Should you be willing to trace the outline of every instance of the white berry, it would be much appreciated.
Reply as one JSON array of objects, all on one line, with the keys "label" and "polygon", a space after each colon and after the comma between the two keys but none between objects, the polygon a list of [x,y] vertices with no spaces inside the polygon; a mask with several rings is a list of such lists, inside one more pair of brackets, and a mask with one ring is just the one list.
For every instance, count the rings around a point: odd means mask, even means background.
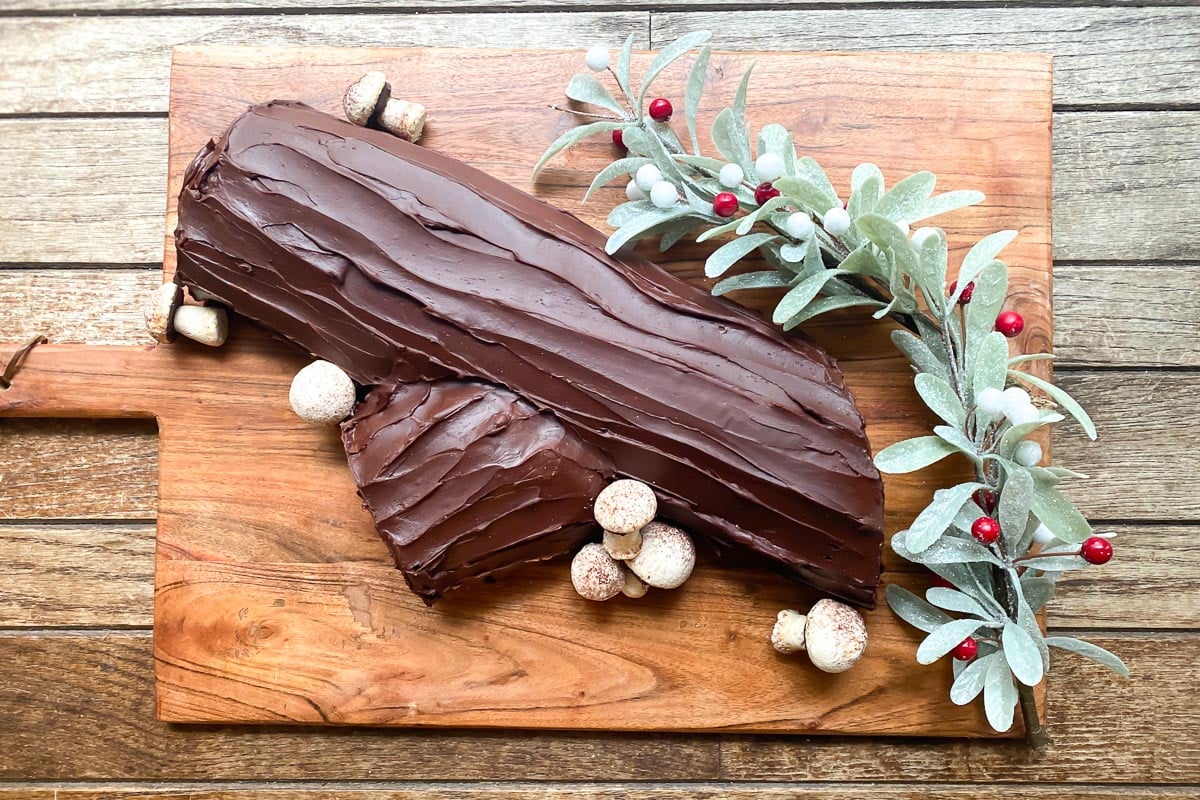
[{"label": "white berry", "polygon": [[910,226],[908,222],[903,220],[900,220],[895,223],[906,236],[910,231]]},{"label": "white berry", "polygon": [[661,171],[653,164],[646,164],[639,168],[635,175],[635,181],[637,186],[644,192],[650,192],[654,185],[661,181],[663,178]]},{"label": "white berry", "polygon": [[1016,448],[1014,454],[1014,460],[1019,464],[1023,466],[1030,467],[1034,466],[1040,462],[1043,454],[1041,446],[1037,442],[1026,440],[1019,443]]},{"label": "white berry", "polygon": [[1031,403],[1031,397],[1027,391],[1015,385],[1004,390],[1003,394],[1007,403],[1012,407],[1027,405]]},{"label": "white berry", "polygon": [[650,198],[653,205],[659,208],[669,208],[675,205],[678,200],[678,191],[674,184],[664,180],[654,184],[650,191]]},{"label": "white berry", "polygon": [[719,181],[724,188],[736,188],[741,185],[744,179],[744,171],[738,164],[728,163],[721,168],[719,174]]},{"label": "white berry", "polygon": [[997,417],[1003,414],[1007,407],[1007,400],[1001,390],[992,387],[988,387],[980,391],[976,397],[976,406],[980,412],[989,417]]},{"label": "white berry", "polygon": [[790,215],[786,220],[785,227],[789,235],[799,240],[806,240],[811,237],[815,230],[815,226],[811,218],[805,212],[797,212]]},{"label": "white berry", "polygon": [[851,224],[851,220],[848,212],[840,206],[837,206],[828,210],[823,217],[823,225],[826,231],[832,236],[839,237],[849,231]]},{"label": "white berry", "polygon": [[1057,539],[1052,531],[1043,524],[1039,523],[1032,536],[1034,542],[1044,546],[1049,544]]},{"label": "white berry", "polygon": [[625,191],[628,200],[633,201],[638,201],[647,199],[647,195],[637,184],[636,180],[631,179],[627,185]]},{"label": "white berry", "polygon": [[604,46],[597,45],[588,49],[585,56],[585,62],[588,68],[596,73],[605,70],[610,65],[610,55],[608,50]]},{"label": "white berry", "polygon": [[321,425],[336,424],[351,413],[356,401],[355,385],[350,377],[341,369],[330,362],[318,360],[301,369],[293,379],[289,393],[289,401],[294,412],[302,419],[312,424]]},{"label": "white berry", "polygon": [[766,153],[758,157],[755,163],[755,171],[760,181],[767,182],[774,181],[783,175],[784,165],[782,159],[777,155],[773,153]]},{"label": "white berry", "polygon": [[1013,425],[1021,425],[1034,422],[1038,420],[1040,413],[1037,408],[1030,403],[1025,405],[1007,408],[1006,415],[1009,421]]},{"label": "white berry", "polygon": [[924,243],[937,234],[937,229],[932,227],[920,227],[913,232],[911,239],[912,243],[916,249],[920,249]]}]

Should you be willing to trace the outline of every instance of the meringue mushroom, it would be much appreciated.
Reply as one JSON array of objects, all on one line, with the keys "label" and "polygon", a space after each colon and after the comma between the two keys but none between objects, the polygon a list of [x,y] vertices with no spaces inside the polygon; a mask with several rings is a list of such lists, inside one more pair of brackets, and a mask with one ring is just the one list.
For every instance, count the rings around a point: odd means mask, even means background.
[{"label": "meringue mushroom", "polygon": [[657,499],[652,489],[647,485],[636,480],[622,479],[609,484],[598,495],[594,504],[595,519],[605,531],[617,534],[631,534],[638,531],[651,522],[657,513]]},{"label": "meringue mushroom", "polygon": [[182,294],[179,286],[173,283],[164,283],[149,294],[143,309],[144,319],[147,330],[156,342],[164,344],[176,338],[173,323],[173,317],[182,300]]},{"label": "meringue mushroom", "polygon": [[374,114],[387,85],[384,73],[376,70],[368,72],[348,88],[343,97],[343,107],[347,120],[356,125],[366,126]]},{"label": "meringue mushroom", "polygon": [[294,377],[289,390],[289,402],[294,412],[304,421],[317,425],[328,425],[338,423],[352,412],[357,399],[355,386],[352,380],[342,369],[327,361],[317,360],[301,369]]},{"label": "meringue mushroom", "polygon": [[571,565],[571,577],[573,585],[578,594],[585,599],[602,602],[610,599],[621,593],[625,586],[625,571],[619,562],[612,558],[602,544],[591,543],[584,546],[575,556]]},{"label": "meringue mushroom", "polygon": [[643,538],[640,530],[625,534],[620,534],[605,530],[603,534],[603,544],[613,558],[622,561],[627,561],[635,557],[641,549]]},{"label": "meringue mushroom", "polygon": [[624,585],[622,589],[622,594],[629,598],[636,599],[644,597],[650,587],[635,574],[631,572],[627,571],[624,578]]},{"label": "meringue mushroom", "polygon": [[691,538],[683,531],[673,526],[657,521],[646,525],[641,529],[642,545],[638,553],[627,565],[644,582],[656,588],[673,589],[683,584],[691,574],[695,564],[695,549]]},{"label": "meringue mushroom", "polygon": [[820,670],[831,673],[845,672],[860,659],[867,646],[868,638],[865,622],[855,609],[831,599],[822,599],[815,604],[807,616],[790,609],[780,611],[771,635],[772,646],[780,653],[787,654],[806,649],[812,663]]},{"label": "meringue mushroom", "polygon": [[218,347],[224,344],[228,334],[228,318],[224,309],[216,306],[190,305],[182,305],[175,310],[172,324],[177,333],[199,343],[213,347]]}]

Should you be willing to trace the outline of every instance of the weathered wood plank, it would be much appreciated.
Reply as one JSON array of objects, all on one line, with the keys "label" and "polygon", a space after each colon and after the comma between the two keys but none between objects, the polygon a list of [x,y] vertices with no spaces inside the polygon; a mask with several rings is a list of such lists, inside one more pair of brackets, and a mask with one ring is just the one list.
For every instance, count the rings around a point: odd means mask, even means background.
[{"label": "weathered wood plank", "polygon": [[130,626],[150,624],[152,610],[154,525],[41,525],[0,525],[0,562],[5,565],[4,589],[0,593],[0,626]]},{"label": "weathered wood plank", "polygon": [[[1200,333],[1200,268],[1192,265],[1141,266],[1083,265],[1066,264],[1054,267],[1055,343],[1059,366],[1119,364],[1125,366],[1200,366],[1200,349],[1194,344]],[[142,297],[161,280],[155,269],[0,270],[0,307],[7,311],[0,338],[15,342],[43,332],[58,343],[120,344],[143,345],[150,341],[144,330],[140,309]],[[1136,316],[1129,313],[1132,307],[1142,309]]]},{"label": "weathered wood plank", "polygon": [[927,781],[1024,782],[1093,780],[1165,784],[1195,783],[1200,775],[1200,706],[1170,696],[1179,690],[1189,696],[1200,675],[1200,639],[1193,635],[1155,636],[1132,634],[1113,638],[1092,637],[1095,642],[1120,654],[1131,667],[1133,677],[1127,682],[1091,663],[1066,654],[1056,659],[1049,687],[1048,724],[1054,744],[1041,752],[1032,752],[1021,743],[926,742],[809,740],[803,743],[772,737],[723,737],[722,742],[722,777],[732,780],[830,780],[837,776],[857,780],[890,780],[917,777]]},{"label": "weathered wood plank", "polygon": [[[201,780],[278,779],[335,780],[386,777],[393,779],[492,780],[519,775],[528,780],[586,780],[600,775],[610,780],[696,780],[871,781],[913,777],[949,781],[1018,781],[1194,783],[1200,774],[1200,706],[1182,701],[1200,678],[1200,636],[1135,635],[1094,639],[1128,659],[1135,676],[1128,685],[1078,657],[1063,656],[1050,683],[1050,725],[1057,744],[1044,755],[1033,755],[1020,743],[835,739],[809,740],[730,736],[718,739],[698,736],[570,735],[547,733],[461,733],[383,732],[367,729],[304,730],[263,727],[247,737],[245,729],[169,727],[154,721],[150,636],[113,632],[100,635],[0,635],[0,679],[6,687],[6,724],[0,727],[0,778],[34,780]],[[1174,747],[1147,747],[1169,730]]]},{"label": "weathered wood plank", "polygon": [[143,297],[163,280],[157,268],[89,270],[81,269],[44,270],[30,269],[0,270],[0,307],[6,311],[0,337],[4,342],[23,341],[40,334],[57,343],[118,344],[145,345],[153,343],[144,326],[141,308]]},{"label": "weathered wood plank", "polygon": [[153,421],[133,420],[32,420],[0,419],[0,519],[125,519],[154,520],[157,501],[157,437]]},{"label": "weathered wood plank", "polygon": [[356,15],[204,16],[21,18],[0,19],[0,41],[21,41],[23,46],[8,48],[5,57],[6,78],[0,82],[0,113],[63,112],[167,112],[171,46],[178,44],[269,45],[408,46],[551,48],[602,41],[619,43],[633,32],[642,47],[648,46],[648,13],[589,13],[564,13],[437,15],[393,14]]},{"label": "weathered wood plank", "polygon": [[719,47],[737,50],[896,50],[909,51],[950,50],[1006,50],[1051,53],[1055,58],[1055,103],[1071,105],[1195,103],[1200,97],[1200,8],[1110,9],[1025,8],[928,9],[755,11],[654,13],[652,17],[652,46],[659,47],[685,33],[698,30],[718,31]]},{"label": "weathered wood plank", "polygon": [[154,720],[154,689],[150,635],[113,632],[93,635],[0,635],[0,676],[6,695],[5,725],[0,726],[0,779],[53,780],[221,780],[356,779],[420,780],[435,776],[443,780],[503,779],[518,775],[528,780],[588,780],[598,775],[613,780],[700,780],[717,778],[718,740],[711,736],[607,735],[494,732],[465,733],[391,732],[368,729],[235,728],[169,726]]},{"label": "weathered wood plank", "polygon": [[[0,262],[152,263],[161,260],[164,177],[167,151],[165,119],[12,119],[0,121],[0,167],[7,179],[0,183],[0,207],[20,209],[20,215],[0,216]],[[1200,204],[1200,160],[1194,157],[1194,144],[1200,137],[1200,112],[1056,113],[1054,143],[1055,257],[1066,260],[1138,261],[1143,259],[1200,260],[1200,216],[1193,212]]]}]

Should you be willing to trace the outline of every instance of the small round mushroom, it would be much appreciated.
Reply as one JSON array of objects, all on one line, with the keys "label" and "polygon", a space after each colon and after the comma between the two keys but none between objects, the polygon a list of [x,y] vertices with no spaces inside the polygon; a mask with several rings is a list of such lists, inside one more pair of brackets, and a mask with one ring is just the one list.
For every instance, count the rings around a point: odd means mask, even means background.
[{"label": "small round mushroom", "polygon": [[289,401],[294,412],[304,421],[317,425],[329,425],[338,423],[352,412],[356,401],[356,390],[352,379],[342,370],[330,362],[318,360],[301,369],[293,379],[289,393]]},{"label": "small round mushroom", "polygon": [[387,101],[378,116],[379,127],[407,141],[415,143],[421,139],[426,118],[426,108],[422,104],[392,97]]},{"label": "small round mushroom", "polygon": [[370,71],[349,87],[343,97],[343,107],[347,120],[356,125],[366,126],[374,113],[387,84],[384,73],[380,71]]},{"label": "small round mushroom", "polygon": [[602,602],[610,599],[621,593],[625,586],[625,571],[619,562],[612,558],[602,544],[591,543],[584,546],[575,556],[571,565],[571,577],[573,585],[578,594],[585,599]]},{"label": "small round mushroom", "polygon": [[603,534],[603,545],[614,559],[627,561],[635,557],[641,549],[643,538],[640,530],[625,534],[620,534],[605,530]]},{"label": "small round mushroom", "polygon": [[642,580],[651,586],[663,589],[673,589],[683,584],[690,576],[695,564],[695,550],[691,537],[676,527],[660,522],[652,522],[641,528],[642,546],[636,557],[627,563],[629,568]]},{"label": "small round mushroom", "polygon": [[605,531],[617,534],[629,534],[639,531],[653,520],[657,512],[657,499],[652,489],[647,485],[636,480],[622,479],[609,484],[598,495],[594,504],[595,519]]},{"label": "small round mushroom", "polygon": [[650,587],[636,575],[630,571],[626,571],[624,578],[624,585],[621,593],[630,598],[637,599],[646,595]]},{"label": "small round mushroom", "polygon": [[806,617],[793,610],[780,611],[771,636],[772,646],[781,653],[788,654],[801,650],[807,650],[810,660],[820,670],[831,673],[845,672],[860,659],[866,649],[868,638],[865,622],[855,609],[831,599],[822,599],[815,604]]},{"label": "small round mushroom", "polygon": [[177,333],[202,344],[215,347],[223,345],[228,335],[228,319],[224,309],[216,306],[184,305],[176,309],[173,320],[173,327]]},{"label": "small round mushroom", "polygon": [[156,342],[164,344],[175,339],[175,330],[173,324],[173,319],[176,309],[180,306],[182,295],[180,287],[173,283],[165,283],[150,293],[147,298],[143,309],[146,328]]}]

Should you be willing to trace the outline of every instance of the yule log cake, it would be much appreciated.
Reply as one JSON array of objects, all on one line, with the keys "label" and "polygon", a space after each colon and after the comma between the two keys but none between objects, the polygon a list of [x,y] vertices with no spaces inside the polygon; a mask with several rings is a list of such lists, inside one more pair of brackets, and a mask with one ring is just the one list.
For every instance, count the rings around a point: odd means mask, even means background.
[{"label": "yule log cake", "polygon": [[[635,478],[655,488],[661,515],[724,548],[747,548],[784,572],[846,601],[873,606],[882,546],[882,488],[854,402],[833,359],[805,337],[784,335],[750,312],[684,282],[635,254],[606,255],[603,235],[572,216],[450,157],[380,132],[357,127],[299,103],[279,101],[251,108],[200,152],[187,171],[179,203],[177,279],[344,370],[362,387],[376,387],[342,428],[355,480],[410,587],[429,600],[454,587],[569,551],[597,531],[585,524],[596,489],[614,475]],[[437,480],[419,485],[423,458]],[[495,421],[477,413],[489,403],[500,409]]]}]

